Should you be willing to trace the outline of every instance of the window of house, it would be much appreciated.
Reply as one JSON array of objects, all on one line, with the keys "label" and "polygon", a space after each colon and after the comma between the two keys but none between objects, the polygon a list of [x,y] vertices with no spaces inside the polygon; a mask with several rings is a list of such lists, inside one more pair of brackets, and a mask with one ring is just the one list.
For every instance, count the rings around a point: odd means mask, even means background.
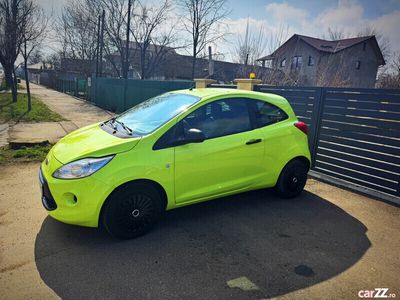
[{"label": "window of house", "polygon": [[294,68],[300,68],[302,64],[302,57],[300,56],[295,56],[292,58],[292,62],[291,66],[292,70]]},{"label": "window of house", "polygon": [[262,127],[282,121],[288,118],[287,114],[284,111],[277,107],[273,105],[263,101],[256,101],[255,114],[256,124],[257,128]]},{"label": "window of house", "polygon": [[273,65],[273,61],[271,60],[264,60],[262,65],[263,67],[272,68]]},{"label": "window of house", "polygon": [[311,56],[309,56],[308,59],[308,66],[313,66],[314,64],[314,58]]},{"label": "window of house", "polygon": [[286,58],[285,58],[283,59],[282,59],[280,63],[280,67],[285,67],[286,65]]},{"label": "window of house", "polygon": [[361,63],[361,61],[359,60],[357,61],[356,62],[356,69],[360,69]]},{"label": "window of house", "polygon": [[252,128],[248,109],[246,99],[238,99],[226,99],[212,102],[201,107],[186,117],[182,120],[183,126],[186,130],[192,128],[200,129],[208,139],[234,134],[250,130]]}]

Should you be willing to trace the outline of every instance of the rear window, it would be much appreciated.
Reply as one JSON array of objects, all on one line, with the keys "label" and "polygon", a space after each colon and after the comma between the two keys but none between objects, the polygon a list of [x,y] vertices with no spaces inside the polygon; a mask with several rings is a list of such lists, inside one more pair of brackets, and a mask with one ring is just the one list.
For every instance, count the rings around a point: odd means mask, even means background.
[{"label": "rear window", "polygon": [[288,119],[288,116],[283,110],[276,106],[266,102],[262,101],[256,101],[256,107],[255,116],[257,127],[262,127],[270,125]]}]

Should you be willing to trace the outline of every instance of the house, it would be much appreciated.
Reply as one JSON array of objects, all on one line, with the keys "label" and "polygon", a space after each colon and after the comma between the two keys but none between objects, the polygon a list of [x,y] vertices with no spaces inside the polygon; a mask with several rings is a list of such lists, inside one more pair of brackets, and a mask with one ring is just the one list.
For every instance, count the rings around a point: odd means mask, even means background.
[{"label": "house", "polygon": [[[60,58],[60,61],[56,61],[49,63],[39,63],[31,65],[28,65],[28,76],[30,81],[39,84],[49,87],[53,88],[57,88],[59,80],[76,81],[74,80],[84,79],[91,75],[93,71],[91,70],[95,69],[95,61],[91,60],[86,60],[70,58]],[[21,77],[24,78],[24,72],[22,71]]]},{"label": "house", "polygon": [[67,58],[61,57],[60,62],[59,71],[64,74],[64,79],[70,80],[74,80],[76,78],[80,78],[85,76],[89,76],[95,72],[96,68],[96,64],[95,60],[84,59],[74,58]]},{"label": "house", "polygon": [[[49,74],[47,73],[50,72],[55,69],[50,64],[46,63],[35,63],[37,64],[32,64],[27,66],[28,74],[29,81],[39,84],[41,83],[41,78],[45,77]],[[18,76],[22,78],[26,77],[25,76],[24,69],[22,66],[17,72]]]},{"label": "house", "polygon": [[[145,61],[150,69],[146,77],[147,79],[168,80],[191,80],[192,60],[192,56],[180,54],[173,48],[150,44],[146,52]],[[243,64],[217,60],[213,60],[214,70],[213,79],[222,82],[230,82],[239,76],[240,71],[243,71]],[[141,63],[140,48],[136,42],[130,42],[129,47],[130,54],[128,78],[137,79],[141,78]],[[119,70],[121,70],[121,61],[119,53],[117,52],[106,56],[106,61],[103,65],[103,72],[106,76],[115,77],[120,77]],[[207,58],[198,57],[196,59],[195,78],[203,78],[209,76],[208,67],[209,69],[209,62]],[[268,71],[266,67],[256,66],[256,74],[263,74]]]},{"label": "house", "polygon": [[318,86],[343,86],[373,88],[375,84],[379,66],[385,65],[385,61],[375,36],[371,36],[351,38],[332,41],[295,34],[271,54],[258,59],[264,66],[269,66],[274,69],[282,71],[284,75],[283,82],[297,85]]}]

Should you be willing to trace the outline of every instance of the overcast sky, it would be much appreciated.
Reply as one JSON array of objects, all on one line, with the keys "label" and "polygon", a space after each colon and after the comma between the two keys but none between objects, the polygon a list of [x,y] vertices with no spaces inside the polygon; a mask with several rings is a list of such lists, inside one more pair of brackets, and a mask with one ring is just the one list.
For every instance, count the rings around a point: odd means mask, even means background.
[{"label": "overcast sky", "polygon": [[[226,60],[231,60],[234,44],[237,39],[238,34],[244,34],[247,20],[249,20],[250,26],[255,29],[262,28],[266,34],[277,32],[282,26],[287,28],[288,37],[295,33],[317,37],[321,37],[329,28],[335,28],[344,31],[350,35],[359,32],[368,26],[375,28],[384,34],[391,44],[392,51],[400,52],[400,0],[294,0],[280,1],[246,0],[227,0],[232,12],[226,22],[231,33],[225,42],[219,43],[216,50],[224,54]],[[36,0],[47,10],[59,11],[67,0]]]}]

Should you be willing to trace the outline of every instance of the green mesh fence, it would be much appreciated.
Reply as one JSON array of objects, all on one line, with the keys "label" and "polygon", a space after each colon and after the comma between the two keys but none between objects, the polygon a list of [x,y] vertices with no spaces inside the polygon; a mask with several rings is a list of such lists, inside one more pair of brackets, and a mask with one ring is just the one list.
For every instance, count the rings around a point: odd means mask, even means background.
[{"label": "green mesh fence", "polygon": [[90,101],[103,108],[111,111],[119,113],[136,105],[150,98],[169,91],[191,88],[195,83],[191,81],[167,81],[145,80],[130,80],[111,78],[94,78],[91,80],[90,97]]}]

